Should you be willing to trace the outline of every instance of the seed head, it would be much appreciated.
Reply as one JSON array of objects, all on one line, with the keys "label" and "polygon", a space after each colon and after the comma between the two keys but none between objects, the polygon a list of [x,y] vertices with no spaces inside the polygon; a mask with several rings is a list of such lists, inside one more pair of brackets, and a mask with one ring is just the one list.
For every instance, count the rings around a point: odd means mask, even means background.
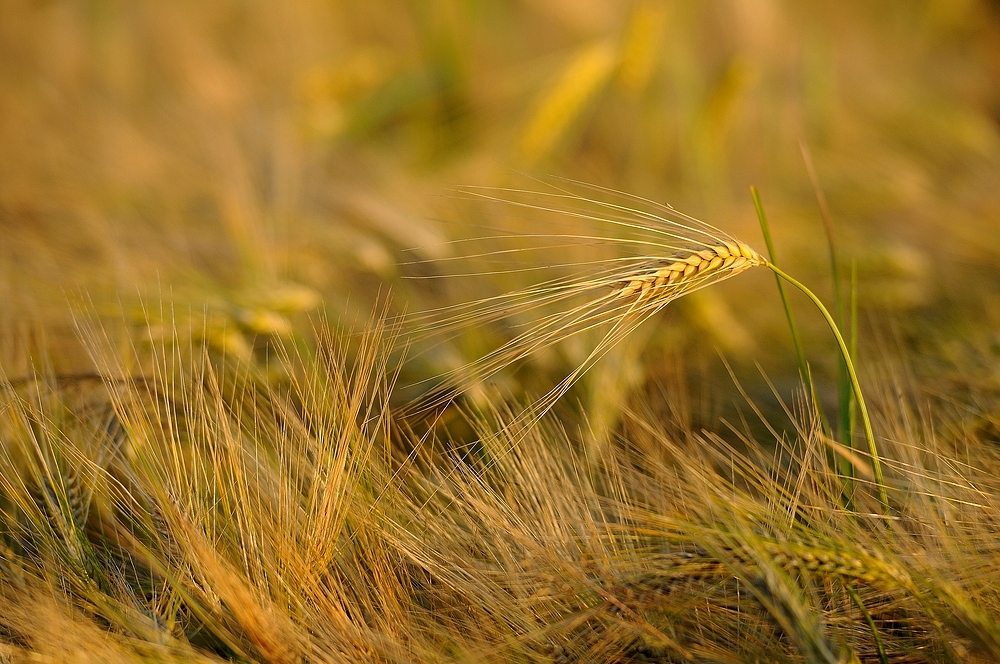
[{"label": "seed head", "polygon": [[659,261],[642,273],[622,279],[618,297],[627,297],[638,293],[640,297],[658,298],[665,297],[673,298],[694,285],[703,283],[707,278],[717,276],[732,276],[749,268],[764,264],[763,260],[756,251],[744,243],[736,241],[724,240],[717,245],[676,255],[667,260]]}]

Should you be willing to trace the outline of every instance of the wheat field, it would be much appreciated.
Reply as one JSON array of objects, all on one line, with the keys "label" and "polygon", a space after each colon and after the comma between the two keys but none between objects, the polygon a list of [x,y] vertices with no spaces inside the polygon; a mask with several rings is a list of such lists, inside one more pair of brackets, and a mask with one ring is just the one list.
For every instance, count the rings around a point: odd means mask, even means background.
[{"label": "wheat field", "polygon": [[0,662],[806,662],[991,662],[1000,660],[1000,199],[1000,6],[989,0],[824,3],[775,0],[427,0],[291,0],[279,3],[87,0],[0,1]]}]

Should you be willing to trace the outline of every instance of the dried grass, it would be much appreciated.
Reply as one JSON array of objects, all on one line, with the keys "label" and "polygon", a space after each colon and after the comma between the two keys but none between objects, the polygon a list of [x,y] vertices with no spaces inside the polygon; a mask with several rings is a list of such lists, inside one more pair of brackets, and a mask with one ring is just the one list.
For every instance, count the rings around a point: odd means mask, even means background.
[{"label": "dried grass", "polygon": [[[826,466],[826,440],[814,419],[799,419],[799,435],[771,450],[743,433],[738,447],[627,408],[615,439],[588,461],[553,420],[520,431],[504,425],[517,417],[509,408],[469,418],[479,447],[469,454],[447,439],[413,440],[385,407],[393,373],[384,353],[387,341],[377,322],[363,341],[325,334],[315,356],[285,356],[292,382],[284,389],[269,388],[245,372],[200,359],[156,362],[162,372],[143,384],[112,374],[115,352],[94,348],[107,363],[106,397],[128,440],[124,447],[105,436],[95,448],[70,454],[64,438],[85,440],[106,417],[66,417],[83,411],[66,393],[43,381],[6,388],[0,428],[4,446],[2,581],[4,651],[15,660],[32,652],[56,661],[105,653],[114,660],[245,657],[257,661],[667,661],[763,657],[773,661],[866,661],[882,650],[898,661],[985,660],[1000,653],[993,530],[998,519],[996,458],[937,441],[932,449],[920,443],[933,429],[911,429],[887,450],[897,513],[886,519],[874,498],[859,494],[855,511],[839,504],[844,480]],[[49,496],[78,485],[93,496],[86,521],[69,528]],[[880,395],[880,430],[909,425],[911,414]],[[43,614],[62,629],[58,642],[35,619]],[[46,477],[69,477],[71,468],[79,479],[59,485]],[[58,440],[44,424],[61,417]],[[59,468],[45,460],[59,452]],[[391,450],[413,448],[407,458]]]}]

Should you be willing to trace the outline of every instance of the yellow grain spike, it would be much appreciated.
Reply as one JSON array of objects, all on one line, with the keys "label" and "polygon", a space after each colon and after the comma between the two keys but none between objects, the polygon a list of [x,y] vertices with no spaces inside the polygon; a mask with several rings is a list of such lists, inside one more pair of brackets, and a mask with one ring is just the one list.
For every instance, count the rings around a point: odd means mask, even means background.
[{"label": "yellow grain spike", "polygon": [[571,60],[556,85],[542,99],[522,134],[519,146],[522,156],[529,161],[536,161],[548,154],[567,128],[580,114],[591,99],[608,81],[618,60],[617,50],[611,42],[603,41],[580,49]]}]

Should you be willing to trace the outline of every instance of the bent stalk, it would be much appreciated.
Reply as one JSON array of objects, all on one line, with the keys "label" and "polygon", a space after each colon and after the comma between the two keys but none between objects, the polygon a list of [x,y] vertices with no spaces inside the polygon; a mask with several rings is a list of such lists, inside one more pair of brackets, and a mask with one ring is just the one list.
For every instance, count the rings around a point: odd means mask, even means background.
[{"label": "bent stalk", "polygon": [[847,368],[862,420],[879,497],[885,511],[889,512],[889,503],[874,435],[866,405],[861,390],[858,378],[847,346],[833,318],[821,300],[809,289],[803,284],[786,273],[769,261],[765,261],[765,265],[778,276],[797,288],[807,296],[817,307],[823,315],[836,338]]}]

